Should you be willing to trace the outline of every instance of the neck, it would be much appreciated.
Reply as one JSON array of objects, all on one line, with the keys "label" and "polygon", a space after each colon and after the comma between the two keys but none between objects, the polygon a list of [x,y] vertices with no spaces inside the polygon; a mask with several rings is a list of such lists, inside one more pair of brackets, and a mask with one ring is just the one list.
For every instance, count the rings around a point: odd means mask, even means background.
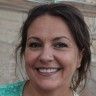
[{"label": "neck", "polygon": [[33,86],[31,86],[33,85],[29,83],[31,82],[27,82],[25,86],[24,92],[23,96],[73,96],[73,93],[71,89],[69,88],[65,88],[63,87],[64,88],[59,88],[52,90],[44,90],[40,88],[36,88]]}]

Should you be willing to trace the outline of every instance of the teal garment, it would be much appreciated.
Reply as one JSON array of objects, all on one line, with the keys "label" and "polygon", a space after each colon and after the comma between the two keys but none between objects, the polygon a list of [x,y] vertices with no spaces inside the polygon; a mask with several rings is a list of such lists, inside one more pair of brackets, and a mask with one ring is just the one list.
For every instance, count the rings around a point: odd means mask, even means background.
[{"label": "teal garment", "polygon": [[18,82],[10,84],[2,85],[0,85],[0,96],[22,96],[23,91],[25,83],[25,81],[18,81]]}]

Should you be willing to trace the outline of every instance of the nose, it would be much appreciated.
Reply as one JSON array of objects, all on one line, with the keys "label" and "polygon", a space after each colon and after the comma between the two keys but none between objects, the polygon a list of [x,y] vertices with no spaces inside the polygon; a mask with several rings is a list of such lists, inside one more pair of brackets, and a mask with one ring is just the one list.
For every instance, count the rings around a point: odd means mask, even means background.
[{"label": "nose", "polygon": [[48,47],[44,47],[46,48],[43,48],[41,53],[40,56],[40,62],[45,63],[52,62],[54,59],[54,57],[52,49]]}]

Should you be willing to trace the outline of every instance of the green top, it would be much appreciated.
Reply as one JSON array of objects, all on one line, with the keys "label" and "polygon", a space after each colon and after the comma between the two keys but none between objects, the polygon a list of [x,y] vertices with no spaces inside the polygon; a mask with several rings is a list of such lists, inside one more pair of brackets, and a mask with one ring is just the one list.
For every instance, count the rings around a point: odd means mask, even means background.
[{"label": "green top", "polygon": [[2,85],[0,85],[0,96],[22,96],[23,90],[25,83],[25,81],[18,81],[18,82],[10,84]]},{"label": "green top", "polygon": [[[0,96],[23,96],[23,92],[24,86],[26,82],[27,81],[19,81],[11,84],[1,85],[0,86]],[[74,91],[73,90],[74,96],[80,96]]]}]

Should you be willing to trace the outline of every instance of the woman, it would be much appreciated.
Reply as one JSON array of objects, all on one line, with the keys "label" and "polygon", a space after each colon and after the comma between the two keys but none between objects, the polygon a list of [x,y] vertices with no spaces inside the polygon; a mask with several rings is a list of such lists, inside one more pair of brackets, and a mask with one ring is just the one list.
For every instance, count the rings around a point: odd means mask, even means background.
[{"label": "woman", "polygon": [[[22,28],[21,33],[21,41],[19,45],[16,50],[16,53],[20,52],[21,59],[24,58],[25,63],[25,67],[28,78],[28,80],[19,82],[12,84],[8,84],[6,88],[4,85],[1,89],[0,96],[80,96],[76,93],[76,89],[78,88],[82,81],[86,82],[87,76],[87,72],[89,71],[90,67],[91,54],[90,49],[90,41],[89,32],[82,15],[80,11],[77,9],[69,5],[65,4],[46,4],[44,5],[40,5],[30,10],[27,18]],[[85,87],[85,82],[84,85]]]}]

